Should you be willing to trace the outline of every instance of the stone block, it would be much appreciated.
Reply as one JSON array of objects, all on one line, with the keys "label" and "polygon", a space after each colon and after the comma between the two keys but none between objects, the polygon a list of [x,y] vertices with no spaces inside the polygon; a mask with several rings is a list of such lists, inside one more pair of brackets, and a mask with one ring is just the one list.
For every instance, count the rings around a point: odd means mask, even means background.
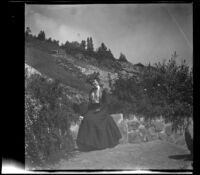
[{"label": "stone block", "polygon": [[139,131],[143,139],[143,141],[147,141],[147,139],[146,139],[148,134],[148,130],[146,129],[144,125],[140,125],[139,127]]},{"label": "stone block", "polygon": [[135,130],[137,130],[139,127],[140,123],[138,121],[130,120],[132,121],[127,121],[128,131],[129,132]]},{"label": "stone block", "polygon": [[119,129],[122,136],[122,138],[118,141],[122,144],[123,143],[127,143],[128,141],[128,134],[127,130],[128,132],[127,125],[126,121],[123,120],[123,121],[118,124]]},{"label": "stone block", "polygon": [[152,126],[148,128],[148,132],[151,134],[155,134],[156,133],[155,129],[156,128]]},{"label": "stone block", "polygon": [[140,124],[138,128],[140,132],[145,133],[147,132],[147,130],[144,125]]},{"label": "stone block", "polygon": [[141,134],[140,136],[139,132],[131,132],[129,133],[128,134],[128,142],[131,143],[139,143],[143,142],[143,138],[141,138]]},{"label": "stone block", "polygon": [[167,139],[168,142],[172,143],[176,143],[176,141],[173,136],[168,136]]},{"label": "stone block", "polygon": [[152,140],[158,140],[159,136],[158,138],[158,134],[152,134],[151,137]]},{"label": "stone block", "polygon": [[148,141],[158,140],[159,138],[157,133],[153,134],[148,133],[146,136],[146,141],[147,141],[150,142]]},{"label": "stone block", "polygon": [[160,132],[159,134],[158,132],[158,136],[160,140],[167,141],[168,137],[164,132]]},{"label": "stone block", "polygon": [[172,130],[172,124],[168,124],[164,127],[166,128],[164,129],[166,134],[169,136],[172,135],[173,131]]},{"label": "stone block", "polygon": [[139,119],[140,123],[144,124],[145,120],[144,117],[140,117]]},{"label": "stone block", "polygon": [[123,114],[121,113],[117,114],[112,114],[110,115],[114,120],[116,123],[117,124],[118,124],[123,121]]},{"label": "stone block", "polygon": [[175,144],[176,143],[178,145],[182,146],[186,146],[186,142],[184,136],[180,137],[176,140]]},{"label": "stone block", "polygon": [[164,125],[162,121],[155,121],[153,124],[155,128],[156,133],[157,132],[160,132],[164,129]]}]

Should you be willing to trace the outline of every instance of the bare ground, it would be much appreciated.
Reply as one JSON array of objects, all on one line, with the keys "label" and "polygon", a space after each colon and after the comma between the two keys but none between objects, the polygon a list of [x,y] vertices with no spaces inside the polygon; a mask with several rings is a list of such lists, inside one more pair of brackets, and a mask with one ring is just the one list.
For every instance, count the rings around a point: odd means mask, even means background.
[{"label": "bare ground", "polygon": [[187,148],[181,147],[171,143],[166,142],[160,141],[155,141],[143,143],[135,144],[122,144],[118,145],[114,148],[107,149],[95,151],[85,152],[76,152],[75,156],[68,160],[62,159],[57,163],[50,167],[47,167],[47,169],[75,170],[78,169],[102,169],[100,170],[106,169],[127,170],[146,169],[144,170],[155,169],[171,169],[169,170],[178,169],[187,169],[191,170],[193,169],[191,165],[194,162]]}]

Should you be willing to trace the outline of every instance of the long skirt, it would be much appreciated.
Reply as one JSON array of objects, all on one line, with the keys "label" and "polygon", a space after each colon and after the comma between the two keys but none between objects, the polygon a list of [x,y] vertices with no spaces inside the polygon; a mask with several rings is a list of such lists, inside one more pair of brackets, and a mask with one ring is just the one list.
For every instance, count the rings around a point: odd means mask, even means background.
[{"label": "long skirt", "polygon": [[119,142],[119,139],[122,137],[119,129],[112,117],[107,114],[105,110],[97,112],[95,111],[89,111],[84,117],[80,125],[77,138],[77,146],[78,146],[80,150],[85,151],[95,150],[109,148],[115,147]]}]

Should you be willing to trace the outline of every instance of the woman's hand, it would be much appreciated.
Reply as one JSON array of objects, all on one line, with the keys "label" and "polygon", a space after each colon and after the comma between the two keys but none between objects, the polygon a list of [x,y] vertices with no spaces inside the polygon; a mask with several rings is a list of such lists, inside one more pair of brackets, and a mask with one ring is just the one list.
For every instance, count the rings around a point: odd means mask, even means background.
[{"label": "woman's hand", "polygon": [[83,120],[84,117],[83,116],[79,116],[79,119],[80,121]]}]

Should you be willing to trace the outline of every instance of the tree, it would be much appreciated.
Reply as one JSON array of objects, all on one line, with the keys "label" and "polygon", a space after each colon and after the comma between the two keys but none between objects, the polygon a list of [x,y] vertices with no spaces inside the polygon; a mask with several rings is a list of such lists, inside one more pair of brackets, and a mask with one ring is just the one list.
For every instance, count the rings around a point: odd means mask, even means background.
[{"label": "tree", "polygon": [[52,42],[52,38],[50,37],[47,41],[51,43]]},{"label": "tree", "polygon": [[108,58],[109,57],[115,59],[110,49],[107,51]]},{"label": "tree", "polygon": [[119,61],[124,62],[128,62],[125,55],[122,53],[120,53]]},{"label": "tree", "polygon": [[39,33],[37,38],[42,41],[44,41],[46,39],[45,34],[45,33],[42,29]]},{"label": "tree", "polygon": [[59,40],[55,40],[55,38],[52,42],[57,45],[59,46]]},{"label": "tree", "polygon": [[27,165],[31,164],[35,164],[40,165],[47,162],[52,155],[56,152],[64,151],[69,153],[74,147],[74,142],[71,134],[70,133],[70,123],[78,121],[78,116],[74,113],[73,109],[73,105],[71,101],[65,96],[63,96],[63,92],[66,92],[60,84],[60,81],[54,79],[53,82],[49,82],[43,77],[37,74],[34,74],[28,77],[28,72],[26,68],[25,73],[25,123],[25,158],[28,163]]},{"label": "tree", "polygon": [[74,48],[80,48],[81,47],[80,43],[76,42],[78,41],[73,41],[72,43],[71,41],[71,46]]},{"label": "tree", "polygon": [[93,52],[94,50],[93,42],[92,37],[88,37],[87,40],[87,49],[89,52]]},{"label": "tree", "polygon": [[25,36],[29,36],[31,34],[31,30],[30,27],[26,27]]},{"label": "tree", "polygon": [[109,60],[113,60],[114,62],[115,59],[110,49],[108,49],[106,45],[103,43],[101,43],[101,45],[97,50],[97,54],[100,59],[101,57],[101,61],[103,59],[108,61]]},{"label": "tree", "polygon": [[107,48],[105,44],[103,43],[101,43],[101,46],[97,49],[97,53],[100,54],[104,54],[107,50]]},{"label": "tree", "polygon": [[87,41],[83,40],[81,42],[81,49],[85,50],[86,46],[86,42]]}]

